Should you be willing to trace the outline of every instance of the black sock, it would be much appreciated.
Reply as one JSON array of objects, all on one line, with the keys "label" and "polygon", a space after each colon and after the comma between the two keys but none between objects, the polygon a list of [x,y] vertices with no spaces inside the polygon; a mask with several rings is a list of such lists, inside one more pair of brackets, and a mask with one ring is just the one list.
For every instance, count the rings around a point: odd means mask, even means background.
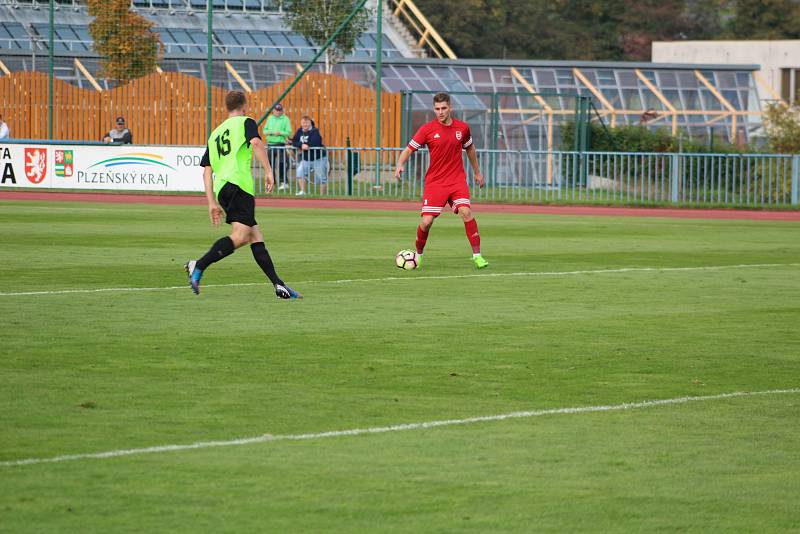
[{"label": "black sock", "polygon": [[274,284],[284,285],[284,283],[278,276],[276,272],[272,261],[263,241],[251,244],[251,249],[256,262],[271,281]]},{"label": "black sock", "polygon": [[233,241],[227,236],[220,239],[214,243],[209,251],[201,258],[196,262],[196,268],[203,271],[210,265],[233,253],[235,249]]}]

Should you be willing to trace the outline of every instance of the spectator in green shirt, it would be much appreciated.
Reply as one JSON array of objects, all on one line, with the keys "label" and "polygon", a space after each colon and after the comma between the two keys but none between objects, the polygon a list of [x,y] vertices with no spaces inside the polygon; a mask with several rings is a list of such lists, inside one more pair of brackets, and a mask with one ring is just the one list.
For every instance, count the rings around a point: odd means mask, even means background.
[{"label": "spectator in green shirt", "polygon": [[270,163],[274,172],[277,189],[280,191],[286,190],[288,186],[286,182],[286,147],[289,142],[288,139],[292,134],[292,130],[290,119],[284,114],[284,110],[282,104],[277,104],[273,109],[272,113],[267,119],[263,130],[268,147],[268,152]]}]

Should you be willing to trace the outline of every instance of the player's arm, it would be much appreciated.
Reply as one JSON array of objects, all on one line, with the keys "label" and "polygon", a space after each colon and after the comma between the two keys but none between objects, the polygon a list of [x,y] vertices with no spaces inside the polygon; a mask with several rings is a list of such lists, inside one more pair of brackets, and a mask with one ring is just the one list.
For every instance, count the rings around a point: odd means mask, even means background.
[{"label": "player's arm", "polygon": [[271,166],[268,160],[266,148],[259,135],[257,123],[252,118],[248,118],[244,123],[245,133],[245,138],[251,145],[255,157],[261,164],[265,171],[265,185],[267,193],[271,193],[274,186],[274,180]]},{"label": "player's arm", "polygon": [[222,210],[215,197],[213,191],[213,174],[212,167],[209,165],[204,167],[203,174],[204,188],[208,205],[208,211],[211,222],[215,227],[219,226],[222,214]]},{"label": "player's arm", "polygon": [[397,180],[401,180],[401,174],[404,170],[405,164],[408,160],[412,152],[410,148],[406,147],[401,153],[398,159],[394,175]]},{"label": "player's arm", "polygon": [[406,147],[401,153],[398,160],[395,172],[395,178],[400,181],[401,175],[405,168],[405,165],[412,153],[421,148],[426,144],[426,138],[427,132],[424,124],[414,135]]},{"label": "player's arm", "polygon": [[272,192],[274,185],[274,180],[272,168],[267,157],[266,148],[260,138],[257,137],[251,140],[251,145],[253,148],[255,158],[261,163],[265,170],[265,182],[266,190],[268,193]]},{"label": "player's arm", "polygon": [[474,146],[474,144],[470,144],[466,149],[467,156],[474,175],[474,178],[480,188],[483,188],[485,184],[485,180],[480,171],[479,164],[478,166],[477,152]]},{"label": "player's arm", "polygon": [[213,170],[210,163],[210,155],[208,147],[207,147],[200,161],[200,166],[203,167],[203,175],[204,189],[208,205],[209,218],[214,226],[218,226],[221,219],[222,211],[213,192]]}]

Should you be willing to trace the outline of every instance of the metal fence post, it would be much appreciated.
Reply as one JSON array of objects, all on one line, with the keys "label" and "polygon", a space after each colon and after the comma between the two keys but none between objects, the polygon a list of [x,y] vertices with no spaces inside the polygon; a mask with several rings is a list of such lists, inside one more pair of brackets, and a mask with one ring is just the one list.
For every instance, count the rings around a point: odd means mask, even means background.
[{"label": "metal fence post", "polygon": [[[382,146],[381,137],[381,111],[382,83],[382,27],[383,13],[382,0],[377,0],[377,4],[376,8],[377,18],[376,61],[375,67],[376,75],[376,109],[375,128],[376,126],[375,143],[379,151],[378,156],[382,164],[382,154],[380,150]],[[380,165],[376,165],[376,187],[380,187],[381,179],[380,173],[381,171]]]},{"label": "metal fence post", "polygon": [[670,177],[671,189],[671,203],[678,203],[679,181],[680,172],[679,174],[680,157],[679,154],[673,153],[671,156],[671,173]]},{"label": "metal fence post", "polygon": [[496,153],[499,128],[499,96],[495,91],[491,97],[492,106],[490,124],[490,157],[489,176],[487,177],[487,181],[490,186],[494,186],[496,184],[497,176],[497,157]]},{"label": "metal fence post", "polygon": [[353,153],[351,147],[351,143],[348,135],[346,138],[346,165],[347,187],[347,195],[352,197],[353,191],[353,182],[354,168],[352,158],[353,160]]},{"label": "metal fence post", "polygon": [[401,110],[400,115],[400,136],[401,142],[408,138],[406,133],[408,128],[407,123],[407,113],[406,109],[407,103],[407,91],[403,89],[400,93],[401,104],[400,105]]},{"label": "metal fence post", "polygon": [[207,38],[206,95],[206,138],[210,137],[210,135],[214,127],[212,121],[213,121],[212,100],[213,99],[212,86],[213,54],[213,1],[207,3]]},{"label": "metal fence post", "polygon": [[48,75],[48,122],[47,126],[48,134],[48,139],[53,140],[53,129],[54,89],[54,28],[54,0],[49,0],[48,47],[48,56],[49,60]]},{"label": "metal fence post", "polygon": [[792,169],[791,192],[791,204],[796,207],[800,198],[800,155],[794,155],[792,158]]}]

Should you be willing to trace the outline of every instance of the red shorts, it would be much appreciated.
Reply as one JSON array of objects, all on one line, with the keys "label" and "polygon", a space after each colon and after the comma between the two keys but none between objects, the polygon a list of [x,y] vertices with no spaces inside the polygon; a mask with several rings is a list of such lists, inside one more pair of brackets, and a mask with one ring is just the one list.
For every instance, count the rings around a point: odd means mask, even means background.
[{"label": "red shorts", "polygon": [[445,185],[433,184],[425,187],[423,193],[423,203],[421,209],[421,214],[437,216],[441,213],[445,205],[448,204],[452,207],[453,212],[457,213],[458,208],[462,206],[470,207],[470,195],[469,188],[465,180],[462,183],[453,185]]}]

